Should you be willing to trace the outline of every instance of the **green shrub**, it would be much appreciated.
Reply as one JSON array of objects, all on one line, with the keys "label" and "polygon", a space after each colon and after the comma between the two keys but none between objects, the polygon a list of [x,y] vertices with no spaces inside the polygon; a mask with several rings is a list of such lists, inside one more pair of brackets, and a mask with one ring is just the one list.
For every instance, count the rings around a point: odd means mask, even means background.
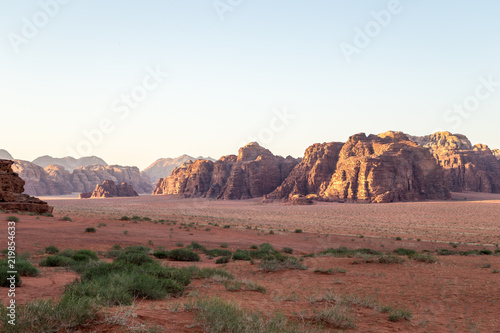
[{"label": "green shrub", "polygon": [[117,257],[116,261],[121,262],[127,264],[138,266],[144,265],[144,264],[153,262],[153,259],[148,255],[144,253],[136,252],[125,252],[121,254]]},{"label": "green shrub", "polygon": [[160,259],[164,259],[168,258],[168,251],[156,251],[152,254],[157,258]]},{"label": "green shrub", "polygon": [[223,248],[228,248],[228,243],[224,242],[220,244],[220,247]]},{"label": "green shrub", "polygon": [[5,219],[8,221],[15,222],[19,222],[19,218],[15,216],[9,216]]},{"label": "green shrub", "polygon": [[204,252],[208,250],[205,247],[200,244],[196,242],[192,242],[191,244],[186,247],[189,250],[195,251],[199,251]]},{"label": "green shrub", "polygon": [[389,320],[393,322],[397,322],[403,320],[411,320],[412,316],[410,312],[404,309],[392,309],[389,313]]},{"label": "green shrub", "polygon": [[213,257],[228,256],[230,257],[232,254],[233,253],[229,250],[223,249],[213,249],[211,250],[207,250],[205,253],[208,255]]},{"label": "green shrub", "polygon": [[46,254],[55,254],[59,253],[59,249],[55,246],[53,245],[49,245],[51,246],[46,247],[44,251],[45,251]]},{"label": "green shrub", "polygon": [[65,216],[61,219],[65,221],[71,222],[72,220],[69,216]]},{"label": "green shrub", "polygon": [[60,255],[56,255],[54,256],[50,256],[40,261],[39,265],[43,267],[66,267],[70,266],[73,262],[73,260],[72,259],[65,256]]},{"label": "green shrub", "polygon": [[399,255],[407,255],[407,256],[416,254],[418,252],[412,249],[400,248],[398,248],[393,251],[393,252]]},{"label": "green shrub", "polygon": [[128,221],[131,219],[127,216],[123,216],[119,219],[124,221]]},{"label": "green shrub", "polygon": [[404,262],[405,260],[406,259],[397,256],[391,255],[382,255],[378,258],[378,262],[380,263],[387,264],[400,264]]},{"label": "green shrub", "polygon": [[96,231],[97,230],[93,227],[87,227],[85,230],[86,233],[95,233]]},{"label": "green shrub", "polygon": [[301,233],[304,231],[301,229],[295,229],[295,231],[293,232],[297,233]]},{"label": "green shrub", "polygon": [[301,270],[306,270],[307,268],[298,260],[294,257],[287,257],[283,259],[264,259],[259,263],[259,267],[263,270],[267,272],[272,272],[286,269]]},{"label": "green shrub", "polygon": [[251,260],[251,259],[247,251],[243,251],[238,249],[233,255],[232,259],[235,260],[243,260],[247,261]]},{"label": "green shrub", "polygon": [[288,247],[284,247],[282,250],[284,253],[291,254],[293,253],[293,249]]},{"label": "green shrub", "polygon": [[146,246],[140,245],[138,246],[129,246],[124,249],[124,252],[127,253],[142,253],[146,254],[150,252],[152,249]]},{"label": "green shrub", "polygon": [[171,251],[170,250],[168,257],[170,259],[177,261],[200,261],[200,256],[196,253],[193,252],[186,249],[175,249]]},{"label": "green shrub", "polygon": [[58,254],[61,256],[62,256],[70,258],[75,254],[75,251],[72,249],[66,249],[62,251]]},{"label": "green shrub", "polygon": [[437,259],[433,256],[429,254],[424,254],[416,253],[412,255],[407,256],[409,257],[407,258],[420,262],[429,263],[433,263],[437,262]]},{"label": "green shrub", "polygon": [[491,250],[487,249],[483,249],[479,251],[481,253],[479,254],[486,255],[491,255],[494,253]]},{"label": "green shrub", "polygon": [[221,257],[216,260],[215,263],[218,264],[224,264],[229,263],[229,262],[231,258],[230,256],[224,256],[226,257]]}]

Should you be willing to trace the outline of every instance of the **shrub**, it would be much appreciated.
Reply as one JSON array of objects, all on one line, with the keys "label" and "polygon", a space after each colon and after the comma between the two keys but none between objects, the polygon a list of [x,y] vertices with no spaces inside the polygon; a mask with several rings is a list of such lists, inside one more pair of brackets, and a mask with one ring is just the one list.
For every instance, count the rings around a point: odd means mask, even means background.
[{"label": "shrub", "polygon": [[142,245],[138,245],[140,246],[129,246],[124,249],[124,252],[127,253],[148,253],[152,250],[150,248]]},{"label": "shrub", "polygon": [[237,250],[233,255],[233,260],[243,260],[247,261],[251,260],[251,259],[247,251]]},{"label": "shrub", "polygon": [[181,242],[177,242],[176,245],[178,247],[182,247],[185,245]]},{"label": "shrub", "polygon": [[89,259],[98,260],[98,256],[97,253],[91,250],[86,249],[82,249],[74,252],[73,257],[78,256],[85,256],[89,258]]},{"label": "shrub", "polygon": [[15,216],[9,216],[5,219],[8,221],[15,222],[19,222],[19,218]]},{"label": "shrub", "polygon": [[40,261],[39,265],[43,267],[65,267],[69,266],[73,263],[72,259],[65,256],[60,255],[56,255],[54,256],[50,256]]},{"label": "shrub", "polygon": [[350,314],[350,307],[340,304],[335,304],[334,306],[328,307],[318,311],[313,315],[312,320],[314,322],[323,323],[336,328],[343,329],[355,328],[355,321],[354,316]]},{"label": "shrub", "polygon": [[258,246],[254,244],[255,245],[251,245],[250,248],[251,249],[258,249]]},{"label": "shrub", "polygon": [[398,241],[401,241],[402,239],[402,238],[398,236],[399,237],[394,238]]},{"label": "shrub", "polygon": [[160,259],[164,259],[168,258],[168,251],[156,251],[152,254],[157,258]]},{"label": "shrub", "polygon": [[59,253],[59,249],[55,246],[53,245],[49,245],[51,246],[46,247],[44,251],[45,251],[46,254],[55,254]]},{"label": "shrub", "polygon": [[408,311],[404,309],[392,309],[389,313],[389,320],[393,322],[397,322],[403,320],[410,320],[412,317],[411,313]]},{"label": "shrub", "polygon": [[69,216],[65,216],[61,219],[65,221],[71,222],[72,220]]},{"label": "shrub", "polygon": [[58,254],[61,256],[67,257],[70,258],[74,255],[75,251],[72,249],[66,249],[62,251]]},{"label": "shrub", "polygon": [[208,255],[213,257],[228,256],[230,257],[232,254],[233,253],[229,250],[221,249],[213,249],[211,250],[207,250],[205,253]]},{"label": "shrub", "polygon": [[437,259],[433,256],[429,254],[424,254],[416,253],[412,255],[407,256],[409,257],[407,258],[420,262],[429,263],[433,263],[437,262]]},{"label": "shrub", "polygon": [[232,226],[229,225],[225,225],[222,227],[228,229]]},{"label": "shrub", "polygon": [[97,230],[93,227],[87,227],[85,230],[85,232],[90,233],[95,233],[96,231]]},{"label": "shrub", "polygon": [[200,256],[196,253],[193,252],[186,249],[175,249],[171,251],[170,250],[168,257],[170,259],[178,261],[200,261]]},{"label": "shrub", "polygon": [[479,251],[481,253],[479,254],[486,255],[490,255],[494,253],[490,250],[488,249],[483,249]]},{"label": "shrub", "polygon": [[194,251],[199,251],[204,252],[208,250],[203,246],[200,244],[196,242],[192,242],[191,244],[186,247],[188,249]]},{"label": "shrub", "polygon": [[282,250],[284,253],[291,254],[293,253],[293,249],[288,247],[284,247]]},{"label": "shrub", "polygon": [[127,264],[138,266],[144,265],[144,264],[153,262],[153,259],[146,254],[145,253],[135,252],[130,252],[128,253],[124,252],[126,253],[122,253],[117,257],[116,261],[121,262]]},{"label": "shrub", "polygon": [[263,260],[259,263],[259,267],[263,270],[267,272],[272,272],[287,269],[300,270],[304,270],[308,269],[300,261],[293,257],[287,257],[283,260],[277,259]]},{"label": "shrub", "polygon": [[228,243],[224,242],[225,243],[221,243],[220,246],[222,248],[228,248]]},{"label": "shrub", "polygon": [[378,262],[380,263],[387,264],[400,264],[404,262],[405,260],[406,259],[397,256],[391,255],[382,255],[378,258]]},{"label": "shrub", "polygon": [[297,233],[301,233],[304,231],[301,229],[295,229],[295,231],[293,232]]},{"label": "shrub", "polygon": [[128,221],[131,219],[127,216],[123,216],[119,219],[124,221]]},{"label": "shrub", "polygon": [[226,257],[221,257],[216,260],[215,263],[218,264],[224,264],[229,263],[229,262],[231,258],[230,256],[224,256]]},{"label": "shrub", "polygon": [[393,251],[393,252],[399,255],[407,255],[407,256],[416,254],[418,252],[412,249],[400,248],[398,248]]}]

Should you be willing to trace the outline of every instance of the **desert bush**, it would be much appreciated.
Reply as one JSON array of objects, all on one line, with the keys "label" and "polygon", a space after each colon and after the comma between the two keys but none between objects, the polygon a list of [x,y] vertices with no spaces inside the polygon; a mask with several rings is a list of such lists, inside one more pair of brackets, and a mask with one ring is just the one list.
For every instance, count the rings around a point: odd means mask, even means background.
[{"label": "desert bush", "polygon": [[15,216],[10,216],[6,217],[7,222],[8,221],[15,222],[19,222],[19,218]]},{"label": "desert bush", "polygon": [[96,231],[97,230],[93,227],[87,227],[85,230],[86,233],[95,233]]},{"label": "desert bush", "polygon": [[143,265],[144,264],[153,262],[153,259],[148,255],[144,253],[138,252],[124,252],[119,255],[116,259],[116,261],[137,266]]},{"label": "desert bush", "polygon": [[73,260],[72,259],[62,255],[53,255],[55,256],[50,256],[40,261],[39,265],[43,267],[66,267],[70,266],[73,262]]},{"label": "desert bush", "polygon": [[247,261],[251,260],[251,259],[247,251],[240,250],[238,249],[233,255],[233,260],[243,260]]},{"label": "desert bush", "polygon": [[293,249],[289,247],[284,247],[282,250],[284,253],[291,254],[293,253]]},{"label": "desert bush", "polygon": [[404,262],[406,260],[403,258],[398,256],[390,255],[382,255],[378,257],[378,262],[384,264],[400,264]]},{"label": "desert bush", "polygon": [[397,322],[403,320],[407,320],[409,321],[412,317],[411,313],[408,310],[404,309],[391,309],[389,313],[389,320],[393,322]]},{"label": "desert bush", "polygon": [[69,216],[65,216],[61,219],[64,221],[66,221],[71,222],[72,220]]},{"label": "desert bush", "polygon": [[[20,276],[37,276],[39,273],[39,271],[32,263],[25,259],[19,259],[21,258],[17,259],[16,258],[15,268],[15,272],[16,270],[19,275]],[[0,270],[5,271],[5,275],[7,271],[11,271],[13,270],[9,268],[9,265],[8,260],[4,260],[0,261]],[[5,280],[2,276],[2,281]]]},{"label": "desert bush", "polygon": [[295,231],[293,232],[297,233],[301,233],[304,231],[301,229],[295,229]]},{"label": "desert bush", "polygon": [[416,254],[410,255],[407,257],[411,259],[420,262],[429,263],[433,263],[437,262],[437,259],[433,256],[429,254],[428,254],[414,253]]},{"label": "desert bush", "polygon": [[152,249],[146,246],[140,245],[136,246],[129,246],[124,249],[124,252],[127,253],[149,253]]},{"label": "desert bush", "polygon": [[224,264],[229,263],[229,262],[231,258],[230,256],[226,256],[218,258],[215,262],[217,264]]},{"label": "desert bush", "polygon": [[160,259],[164,259],[168,258],[168,251],[162,251],[158,250],[159,251],[155,251],[153,254],[156,258]]},{"label": "desert bush", "polygon": [[59,253],[59,249],[55,246],[53,245],[51,245],[47,247],[46,246],[44,250],[46,254],[55,254]]},{"label": "desert bush", "polygon": [[213,249],[209,250],[206,250],[205,253],[206,254],[212,257],[218,257],[222,256],[226,257],[229,256],[229,258],[232,254],[233,253],[229,250],[223,249]]},{"label": "desert bush", "polygon": [[170,259],[178,261],[200,261],[200,256],[196,253],[193,252],[186,249],[175,249],[171,251],[170,250],[168,257]]},{"label": "desert bush", "polygon": [[294,257],[287,257],[279,259],[264,259],[259,263],[259,267],[263,270],[267,272],[272,272],[286,269],[301,270],[305,270],[308,268],[302,264],[299,260]]},{"label": "desert bush", "polygon": [[196,242],[192,242],[191,244],[186,247],[186,249],[193,251],[198,251],[205,252],[207,251],[206,247],[205,247],[200,244]]},{"label": "desert bush", "polygon": [[399,255],[407,255],[405,256],[413,255],[417,253],[418,252],[412,249],[400,248],[398,248],[393,251],[393,252]]},{"label": "desert bush", "polygon": [[22,283],[19,272],[15,273],[16,274],[7,273],[9,270],[7,266],[8,265],[4,266],[0,266],[0,286],[3,287],[9,288],[11,284],[11,280],[6,279],[14,275],[14,282],[15,286],[20,286]]},{"label": "desert bush", "polygon": [[483,249],[479,251],[480,254],[485,255],[491,255],[494,253],[491,250],[487,249]]},{"label": "desert bush", "polygon": [[354,316],[350,312],[350,307],[345,305],[340,304],[336,304],[333,306],[328,306],[321,310],[315,312],[312,317],[311,320],[316,323],[322,323],[327,325],[333,327],[341,329],[346,329],[355,328],[355,320]]}]

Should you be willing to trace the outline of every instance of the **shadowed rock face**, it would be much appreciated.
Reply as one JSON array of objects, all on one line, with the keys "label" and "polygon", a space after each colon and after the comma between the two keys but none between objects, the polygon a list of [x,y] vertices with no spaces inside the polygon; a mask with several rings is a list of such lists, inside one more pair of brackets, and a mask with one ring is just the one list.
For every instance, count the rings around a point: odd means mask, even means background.
[{"label": "shadowed rock face", "polygon": [[25,182],[13,171],[12,166],[15,162],[8,160],[0,160],[0,209],[4,209],[10,211],[27,211],[39,213],[52,213],[53,207],[48,206],[48,204],[36,198],[23,194]]},{"label": "shadowed rock face", "polygon": [[296,196],[305,196],[311,194],[318,194],[320,190],[324,190],[328,184],[336,168],[340,151],[345,143],[334,142],[329,143],[318,143],[308,147],[301,162],[295,166],[288,176],[281,185],[266,197],[270,199],[281,199],[283,198],[290,199]]},{"label": "shadowed rock face", "polygon": [[57,180],[62,180],[70,174],[61,167],[55,166],[51,166],[49,169],[49,173],[41,167],[31,162],[20,160],[13,160],[14,162],[12,168],[25,182],[25,193],[31,195],[38,196],[71,194],[72,189],[67,182],[60,182]]},{"label": "shadowed rock face", "polygon": [[230,155],[223,157],[216,162],[201,160],[186,163],[182,166],[175,169],[169,177],[160,179],[155,188],[154,194],[182,194],[187,197],[208,197],[222,199],[244,199],[258,197],[271,192],[286,178],[298,161],[290,157],[285,158],[273,155],[270,151],[255,143],[251,143],[239,150],[238,156]]},{"label": "shadowed rock face", "polygon": [[205,158],[200,156],[195,158],[188,155],[183,155],[176,158],[162,158],[157,160],[141,172],[141,174],[145,174],[150,178],[153,184],[156,184],[160,178],[165,178],[169,176],[176,167],[180,167],[183,164],[191,160],[193,161],[198,159],[209,160],[213,162],[216,162],[209,157]]},{"label": "shadowed rock face", "polygon": [[126,183],[122,183],[117,186],[113,181],[109,180],[105,180],[102,184],[97,185],[95,189],[92,193],[88,192],[80,194],[80,198],[98,198],[121,197],[131,197],[138,196],[137,192],[133,188],[132,186]]},{"label": "shadowed rock face", "polygon": [[500,193],[500,164],[492,151],[486,145],[478,144],[473,146],[467,138],[463,135],[446,132],[438,132],[431,135],[419,137],[411,137],[411,139],[429,150],[444,170],[445,178],[451,191],[470,191],[494,193]]},{"label": "shadowed rock face", "polygon": [[492,151],[493,155],[498,159],[496,160],[500,160],[500,149],[493,149]]},{"label": "shadowed rock face", "polygon": [[343,201],[382,202],[407,201],[430,199],[450,199],[450,194],[441,169],[432,156],[426,149],[413,142],[404,134],[400,132],[387,132],[377,136],[373,135],[367,136],[363,133],[352,136],[344,145],[340,152],[336,169],[326,189],[320,193],[320,196]]}]

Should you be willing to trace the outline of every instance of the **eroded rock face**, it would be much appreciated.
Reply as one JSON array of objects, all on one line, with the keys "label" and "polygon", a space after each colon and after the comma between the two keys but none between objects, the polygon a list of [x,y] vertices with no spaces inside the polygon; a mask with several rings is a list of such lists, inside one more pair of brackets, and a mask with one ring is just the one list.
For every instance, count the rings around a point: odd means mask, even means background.
[{"label": "eroded rock face", "polygon": [[45,202],[25,194],[23,194],[25,182],[13,171],[12,166],[14,163],[13,161],[0,159],[0,209],[4,209],[8,211],[19,211],[17,210],[41,213],[52,213],[54,207],[51,207]]},{"label": "eroded rock face", "polygon": [[183,155],[176,158],[162,158],[157,160],[141,172],[142,173],[147,175],[151,180],[153,184],[156,184],[160,178],[165,178],[169,176],[176,167],[180,167],[185,163],[191,160],[192,161],[199,159],[208,160],[214,162],[216,161],[210,158],[211,157],[206,158],[202,157],[192,157],[188,155]]},{"label": "eroded rock face", "polygon": [[[20,160],[12,160],[15,162],[12,166],[14,172],[18,174],[25,182],[24,190],[26,194],[36,196],[71,194],[71,188],[67,188],[67,184],[57,182],[41,167],[31,162]],[[54,175],[60,171],[56,171],[54,166]]]},{"label": "eroded rock face", "polygon": [[492,151],[493,155],[498,159],[496,160],[500,160],[500,149],[493,149]]},{"label": "eroded rock face", "polygon": [[105,180],[102,184],[98,184],[93,192],[91,193],[88,192],[80,194],[80,198],[99,198],[120,197],[131,197],[138,196],[137,192],[136,192],[132,186],[126,183],[122,183],[117,185],[111,180]]},{"label": "eroded rock face", "polygon": [[351,136],[340,151],[337,166],[328,186],[319,195],[335,200],[346,201],[380,202],[409,201],[431,199],[450,199],[450,193],[444,179],[442,170],[437,164],[432,155],[424,148],[412,141],[404,134],[400,132],[389,132],[378,135],[367,136],[363,133]]},{"label": "eroded rock face", "polygon": [[270,199],[292,199],[298,196],[306,196],[310,194],[319,194],[320,190],[325,190],[336,168],[340,151],[345,143],[333,142],[330,143],[318,143],[308,147],[301,162],[297,164],[280,186],[266,197]]},{"label": "eroded rock face", "polygon": [[186,163],[182,166],[175,169],[169,177],[160,179],[155,188],[154,194],[181,194],[187,197],[208,197],[222,199],[244,199],[262,196],[271,192],[286,178],[298,161],[290,157],[285,158],[273,155],[270,151],[255,143],[251,143],[239,150],[238,156],[230,155],[223,157],[215,162],[202,160]]},{"label": "eroded rock face", "polygon": [[492,151],[486,145],[478,144],[473,146],[465,136],[460,134],[453,134],[449,132],[438,132],[431,135],[420,137],[411,137],[411,139],[428,149],[443,168],[446,180],[450,189],[457,192],[466,191],[470,191],[494,193],[500,193],[500,164]]},{"label": "eroded rock face", "polygon": [[79,167],[83,167],[93,165],[101,165],[106,166],[108,165],[105,161],[98,157],[94,156],[83,157],[76,159],[72,157],[55,158],[47,155],[36,158],[36,159],[31,162],[44,168],[48,167],[50,165],[58,165],[62,167],[70,172],[74,170],[75,168]]},{"label": "eroded rock face", "polygon": [[140,193],[150,193],[153,189],[149,179],[146,175],[140,173],[138,167],[132,167],[112,165],[112,166],[93,165],[89,166],[76,168],[70,175],[70,181],[73,187],[73,192],[91,192],[98,184],[102,184],[106,180],[111,180],[117,184],[125,182],[131,185]]}]

